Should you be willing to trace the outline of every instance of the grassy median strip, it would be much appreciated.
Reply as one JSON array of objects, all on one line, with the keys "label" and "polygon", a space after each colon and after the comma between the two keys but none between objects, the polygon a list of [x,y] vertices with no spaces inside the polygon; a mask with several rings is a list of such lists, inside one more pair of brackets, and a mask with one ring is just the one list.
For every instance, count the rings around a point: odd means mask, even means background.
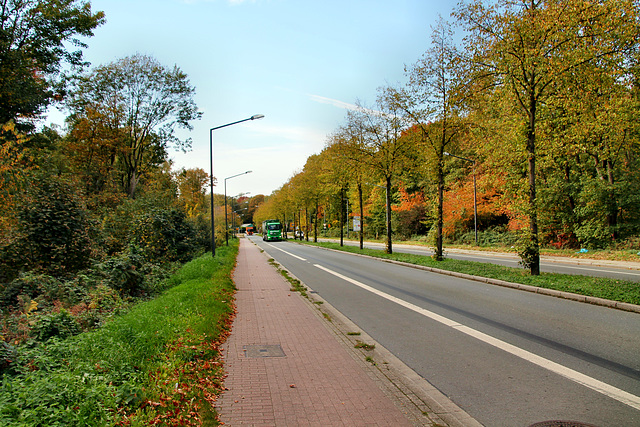
[{"label": "grassy median strip", "polygon": [[574,293],[589,296],[634,304],[640,304],[640,283],[606,278],[550,273],[543,273],[539,276],[531,276],[525,269],[506,267],[493,264],[451,259],[447,258],[443,261],[437,261],[428,256],[400,253],[386,254],[383,250],[371,249],[360,249],[356,246],[341,246],[337,243],[320,242],[322,243],[303,242],[308,244],[346,252],[354,253],[450,271],[544,288]]},{"label": "grassy median strip", "polygon": [[156,299],[136,305],[127,313],[115,318],[100,329],[64,340],[53,339],[17,354],[28,368],[10,375],[5,374],[0,392],[0,425],[105,425],[217,425],[217,418],[212,403],[221,391],[223,374],[218,346],[228,333],[234,314],[232,273],[238,249],[237,241],[228,247],[218,248],[215,259],[207,254],[185,265],[169,280],[172,287]]}]

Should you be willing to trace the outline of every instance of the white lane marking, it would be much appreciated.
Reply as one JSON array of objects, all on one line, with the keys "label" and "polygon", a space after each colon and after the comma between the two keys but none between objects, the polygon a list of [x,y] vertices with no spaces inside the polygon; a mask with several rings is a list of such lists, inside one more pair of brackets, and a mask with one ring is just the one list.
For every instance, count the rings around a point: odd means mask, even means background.
[{"label": "white lane marking", "polygon": [[[624,271],[619,267],[612,266],[608,269],[588,267],[582,265],[574,266],[567,265],[561,261],[549,261],[541,260],[541,267],[555,267],[555,266],[564,268],[577,270],[598,272],[603,273],[611,273],[635,276],[640,276],[640,271]],[[482,260],[481,262],[487,262],[487,259],[493,259],[495,258],[477,256],[464,254],[452,253],[451,255],[459,256],[460,258]],[[498,256],[504,261],[518,263],[520,259],[506,256]],[[420,254],[429,253],[428,251],[410,250],[406,253],[411,253]]]},{"label": "white lane marking", "polygon": [[306,259],[293,254],[282,249],[271,244],[267,243],[265,244],[286,254],[302,261],[307,261]]},{"label": "white lane marking", "polygon": [[[577,267],[565,265],[566,264],[557,263],[559,264],[555,264],[564,268],[582,270],[600,272],[608,273],[623,274],[636,276],[640,275],[640,272],[632,272],[613,270],[607,270],[592,268],[588,268],[577,266]],[[546,264],[546,266],[552,265],[550,264]],[[545,266],[544,262],[542,265]]]},{"label": "white lane marking", "polygon": [[634,395],[569,368],[481,332],[396,297],[381,291],[356,280],[343,275],[318,264],[313,265],[324,271],[361,288],[447,326],[534,364],[564,377],[614,399],[640,411],[640,397]]}]

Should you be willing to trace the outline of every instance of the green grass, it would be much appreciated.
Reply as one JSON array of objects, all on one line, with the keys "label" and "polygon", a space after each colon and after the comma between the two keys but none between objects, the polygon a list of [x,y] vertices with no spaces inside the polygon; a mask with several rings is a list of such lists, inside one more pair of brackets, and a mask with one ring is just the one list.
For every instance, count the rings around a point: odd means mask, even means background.
[{"label": "green grass", "polygon": [[443,261],[436,261],[429,256],[425,256],[400,253],[386,254],[383,250],[367,249],[360,250],[357,246],[341,246],[337,243],[318,243],[304,242],[304,243],[347,252],[361,254],[379,258],[392,260],[467,274],[562,291],[634,304],[640,304],[640,283],[613,279],[550,273],[543,273],[539,276],[532,276],[525,270],[521,268],[512,268],[486,263],[450,259],[448,258]]},{"label": "green grass", "polygon": [[234,287],[231,276],[237,252],[237,243],[216,250],[216,258],[205,255],[187,264],[168,280],[171,288],[154,300],[136,305],[126,314],[116,318],[97,331],[82,334],[64,341],[52,340],[20,351],[21,370],[12,375],[5,375],[0,390],[0,425],[55,426],[88,425],[103,426],[125,422],[134,425],[164,424],[168,419],[181,421],[185,425],[198,425],[203,419],[214,424],[216,416],[210,404],[221,389],[223,373],[218,348],[221,339],[228,331],[233,314],[233,297]]}]

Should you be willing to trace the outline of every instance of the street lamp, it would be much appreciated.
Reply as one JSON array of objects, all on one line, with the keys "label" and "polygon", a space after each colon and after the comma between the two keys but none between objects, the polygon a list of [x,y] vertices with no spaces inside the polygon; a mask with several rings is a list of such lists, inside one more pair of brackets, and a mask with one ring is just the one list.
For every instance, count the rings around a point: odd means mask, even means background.
[{"label": "street lamp", "polygon": [[477,246],[478,240],[477,217],[477,200],[476,177],[475,169],[476,165],[476,162],[477,161],[449,153],[444,151],[443,155],[455,157],[463,160],[468,161],[473,163],[473,173],[474,195],[474,222],[475,242]]},{"label": "street lamp", "polygon": [[231,176],[224,179],[225,202],[225,237],[227,247],[228,245],[228,232],[227,213],[227,201],[226,182],[227,180],[233,178],[250,173],[252,173],[252,171],[247,171],[242,173]]},{"label": "street lamp", "polygon": [[215,236],[214,213],[214,200],[213,189],[214,185],[213,162],[213,146],[212,139],[213,131],[222,128],[241,123],[246,121],[253,120],[261,119],[265,116],[261,114],[256,114],[249,118],[238,121],[215,127],[210,129],[210,168],[211,172],[210,179],[210,189],[211,201],[210,205],[211,211],[211,237],[212,257],[215,257]]}]

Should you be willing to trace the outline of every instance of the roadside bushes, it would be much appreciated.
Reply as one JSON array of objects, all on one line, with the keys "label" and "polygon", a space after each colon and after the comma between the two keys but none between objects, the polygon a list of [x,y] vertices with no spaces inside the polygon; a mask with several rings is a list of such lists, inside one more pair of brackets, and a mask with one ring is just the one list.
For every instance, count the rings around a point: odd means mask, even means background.
[{"label": "roadside bushes", "polygon": [[131,230],[134,243],[140,247],[148,259],[185,262],[191,259],[196,251],[195,245],[196,235],[194,228],[187,221],[186,216],[183,211],[175,208],[167,209],[160,209],[156,208],[141,213],[135,220]]},{"label": "roadside bushes", "polygon": [[23,343],[31,340],[42,341],[54,336],[69,336],[84,330],[94,329],[104,324],[104,320],[141,299],[147,299],[156,295],[169,286],[166,279],[178,267],[178,263],[153,264],[145,261],[138,248],[133,246],[124,253],[110,258],[101,263],[95,263],[91,269],[85,270],[68,279],[59,279],[46,274],[24,273],[6,285],[0,285],[0,307],[3,312],[0,318],[0,331],[4,341],[15,343]]},{"label": "roadside bushes", "polygon": [[73,186],[63,180],[48,176],[35,179],[31,184],[30,189],[22,202],[19,214],[21,237],[17,245],[29,263],[30,268],[54,275],[59,275],[80,270],[88,266],[91,257],[89,231],[90,224],[85,206]]},{"label": "roadside bushes", "polygon": [[[218,358],[220,353],[218,347],[233,315],[233,284],[231,275],[238,249],[237,242],[231,242],[230,246],[221,248],[215,258],[204,256],[185,265],[161,285],[169,289],[157,298],[137,305],[98,330],[77,335],[72,316],[74,308],[44,315],[38,320],[34,329],[42,340],[18,346],[0,340],[0,425],[12,426],[163,425],[210,425],[202,421],[205,416],[213,416],[213,396],[221,393],[224,371]],[[93,311],[108,310],[123,301],[114,289],[102,283],[89,291],[84,304]]]},{"label": "roadside bushes", "polygon": [[56,312],[45,315],[39,317],[33,329],[33,334],[38,341],[45,341],[53,337],[58,337],[62,339],[81,333],[81,329],[75,318],[66,310],[63,309],[56,313]]}]

